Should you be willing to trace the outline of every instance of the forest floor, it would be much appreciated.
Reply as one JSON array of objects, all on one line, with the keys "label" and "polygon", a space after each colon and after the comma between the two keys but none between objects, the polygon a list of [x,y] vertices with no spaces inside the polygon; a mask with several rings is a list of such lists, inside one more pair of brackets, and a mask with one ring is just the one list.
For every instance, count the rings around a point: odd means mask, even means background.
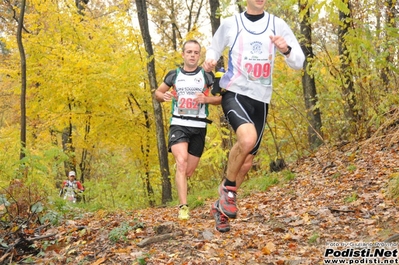
[{"label": "forest floor", "polygon": [[[328,248],[334,252],[326,259],[338,261],[338,254],[345,255],[342,251],[347,249],[354,250],[382,248],[386,251],[398,249],[397,243],[383,244],[384,240],[399,233],[399,203],[388,196],[388,190],[399,183],[399,130],[395,128],[363,141],[331,147],[324,146],[311,156],[304,158],[288,167],[296,176],[288,182],[274,186],[263,192],[253,192],[249,197],[238,193],[237,201],[239,209],[238,219],[231,220],[231,232],[221,233],[215,230],[215,221],[210,215],[211,200],[205,206],[190,210],[191,218],[187,221],[178,221],[176,207],[146,209],[127,212],[110,213],[103,211],[84,214],[81,218],[67,221],[60,226],[49,229],[46,234],[57,234],[42,254],[31,258],[35,264],[165,264],[278,264],[325,264],[325,254]],[[354,258],[352,253],[352,258],[346,258],[347,264],[363,264],[358,258]],[[398,258],[394,251],[389,259],[392,264],[398,264]],[[365,264],[383,264],[383,258],[374,256],[374,263],[369,262]]]}]

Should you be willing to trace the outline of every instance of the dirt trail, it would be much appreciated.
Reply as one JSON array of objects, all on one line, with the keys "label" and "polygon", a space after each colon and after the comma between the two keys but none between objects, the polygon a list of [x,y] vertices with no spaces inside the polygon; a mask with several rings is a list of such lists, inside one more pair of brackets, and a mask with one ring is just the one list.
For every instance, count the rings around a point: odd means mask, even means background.
[{"label": "dirt trail", "polygon": [[[258,192],[246,197],[238,196],[239,217],[231,223],[231,231],[227,233],[220,233],[214,230],[214,220],[209,216],[210,201],[204,206],[191,211],[192,219],[184,222],[176,220],[176,208],[147,209],[138,211],[110,214],[99,212],[85,216],[85,218],[69,222],[58,230],[62,232],[58,239],[59,243],[48,248],[42,259],[35,261],[44,264],[94,264],[202,264],[207,265],[240,264],[323,264],[323,257],[327,244],[335,242],[360,243],[382,242],[390,236],[399,233],[399,217],[398,204],[389,199],[387,191],[391,180],[399,177],[399,144],[391,142],[396,134],[357,143],[328,148],[323,147],[312,156],[305,158],[290,166],[296,177],[286,184],[273,187],[265,192]],[[127,222],[135,228],[127,232],[125,241],[114,243],[110,242],[110,233]],[[159,241],[138,246],[150,238]],[[157,232],[163,234],[163,239],[156,239]],[[80,232],[73,227],[84,227]]]}]

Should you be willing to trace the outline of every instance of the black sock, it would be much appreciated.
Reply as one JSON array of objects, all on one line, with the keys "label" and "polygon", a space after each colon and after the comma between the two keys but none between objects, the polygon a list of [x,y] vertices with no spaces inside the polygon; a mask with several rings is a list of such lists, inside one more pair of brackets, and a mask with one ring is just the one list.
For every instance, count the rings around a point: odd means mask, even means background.
[{"label": "black sock", "polygon": [[236,181],[231,181],[226,178],[224,184],[224,186],[230,186],[235,187],[236,185]]},{"label": "black sock", "polygon": [[183,208],[181,207],[186,206],[188,207],[188,204],[183,204],[179,205],[179,208]]}]

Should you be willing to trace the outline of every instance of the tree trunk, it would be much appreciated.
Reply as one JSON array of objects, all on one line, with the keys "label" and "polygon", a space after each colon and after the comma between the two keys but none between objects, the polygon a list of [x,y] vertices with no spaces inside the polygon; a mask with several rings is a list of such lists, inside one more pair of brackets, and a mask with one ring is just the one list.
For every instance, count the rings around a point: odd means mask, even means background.
[{"label": "tree trunk", "polygon": [[[222,141],[221,146],[223,150],[230,150],[230,149],[233,145],[233,134],[229,125],[226,121],[226,120],[223,113],[219,118],[221,127],[225,128],[225,130],[221,130],[222,134]],[[219,0],[209,0],[210,12],[210,16],[212,35],[213,36],[219,27],[221,22],[220,21],[220,17],[218,14],[220,4]],[[223,67],[227,70],[224,64],[223,56],[221,56],[218,61],[216,67],[216,72]],[[227,166],[226,165],[223,169],[223,173],[224,175],[227,168]],[[230,132],[228,133],[223,133],[225,132]]]},{"label": "tree trunk", "polygon": [[[145,190],[147,191],[147,195],[149,203],[151,207],[155,206],[154,191],[150,181],[150,156],[149,158],[150,150],[149,141],[145,141],[145,145],[142,143],[144,142],[142,139],[140,146],[141,151],[142,153],[145,158],[143,161],[145,173],[143,178],[142,179],[144,186]],[[130,106],[133,115],[133,104],[131,100],[132,99],[141,111],[143,113],[147,132],[147,134],[149,134],[151,130],[151,126],[150,119],[148,111],[142,109],[139,102],[136,99],[133,94],[134,93],[130,93],[130,97],[128,97],[129,106]]]},{"label": "tree trunk", "polygon": [[[91,169],[90,161],[91,159],[90,152],[87,148],[83,148],[82,150],[80,164],[79,162],[80,174],[81,172],[80,178],[79,178],[82,183],[84,183],[85,179],[89,178]],[[76,173],[76,166],[77,162],[76,159],[76,155],[74,152],[74,148],[72,145],[72,122],[70,119],[70,137],[71,145],[70,147],[73,152],[73,158],[71,170],[74,170]],[[83,11],[85,7],[89,2],[89,0],[75,0],[76,7],[78,8],[78,13],[83,16]],[[85,123],[85,130],[84,141],[87,143],[88,136],[90,132],[91,124],[91,117],[87,111],[86,114],[88,114],[87,119]],[[78,176],[75,177],[78,179]]]},{"label": "tree trunk", "polygon": [[243,2],[241,1],[236,1],[236,3],[238,7],[239,13],[242,13],[244,10],[243,6]]},{"label": "tree trunk", "polygon": [[[172,36],[173,48],[176,52],[178,48],[177,38],[178,32],[179,32],[178,27],[176,23],[176,18],[177,20],[176,16],[172,21],[171,26],[172,24]],[[171,1],[171,13],[174,14],[175,10],[175,8],[174,1]]]},{"label": "tree trunk", "polygon": [[21,93],[20,100],[21,116],[20,123],[21,121],[20,140],[21,143],[20,156],[21,161],[26,155],[25,153],[26,145],[26,89],[27,85],[26,74],[26,57],[24,47],[22,41],[22,33],[24,21],[24,17],[26,4],[26,0],[21,0],[21,7],[20,14],[18,22],[17,31],[17,42],[19,50],[20,55],[21,69]]},{"label": "tree trunk", "polygon": [[[150,159],[149,155],[150,151],[149,141],[146,141],[146,145],[141,145],[142,152],[145,156],[144,167],[146,168],[145,181],[146,188],[148,196],[149,203],[151,207],[154,207],[156,202],[155,201],[154,191],[150,181],[150,162],[149,164]],[[147,133],[150,133],[151,130],[149,114],[148,111],[144,111],[144,114],[146,123]],[[161,202],[165,203],[173,198],[167,199]],[[169,164],[166,161],[167,165]],[[169,196],[171,197],[171,193]]]},{"label": "tree trunk", "polygon": [[321,128],[322,124],[320,110],[317,106],[317,94],[315,81],[313,77],[310,73],[312,72],[312,63],[314,58],[314,54],[312,48],[312,31],[310,21],[310,10],[307,6],[308,2],[299,0],[300,11],[307,8],[305,15],[300,23],[301,32],[304,36],[304,40],[300,43],[306,59],[304,65],[305,72],[302,78],[303,91],[307,115],[308,121],[309,122],[308,129],[308,139],[311,149],[315,149],[322,144],[322,137]]},{"label": "tree trunk", "polygon": [[[387,67],[386,65],[381,71],[381,78],[383,82],[384,86],[383,88],[385,92],[389,92],[390,76],[390,69],[389,65],[394,65],[392,53],[396,53],[396,50],[392,51],[391,52],[390,47],[393,46],[389,44],[392,37],[388,34],[389,30],[385,30],[386,33],[385,38],[385,43],[384,48],[382,52],[386,53],[386,57],[385,58]],[[398,1],[388,0],[386,3],[386,28],[395,28],[395,16],[396,18],[398,12],[396,9],[396,2]]]},{"label": "tree trunk", "polygon": [[155,98],[154,92],[157,88],[157,85],[155,69],[155,62],[152,55],[154,55],[151,40],[148,23],[147,9],[145,0],[137,0],[136,5],[138,14],[138,18],[141,32],[148,58],[150,58],[147,64],[147,70],[149,81],[152,99],[152,103],[154,111],[157,138],[158,156],[159,161],[162,180],[162,203],[165,204],[172,200],[171,183],[169,178],[170,172],[169,173],[168,157],[167,146],[166,145],[164,129],[161,105]]},{"label": "tree trunk", "polygon": [[357,105],[354,87],[354,83],[352,79],[353,75],[351,68],[352,62],[345,38],[351,25],[352,18],[351,17],[351,6],[349,0],[345,0],[343,4],[346,4],[349,11],[346,15],[343,11],[339,11],[339,18],[341,22],[338,31],[338,46],[341,65],[341,74],[343,98],[346,104],[344,112],[346,117],[351,123],[350,127],[356,124],[359,119],[357,110],[356,109],[356,105]]},{"label": "tree trunk", "polygon": [[[87,148],[83,148],[80,161],[79,166],[81,173],[80,180],[83,184],[86,178],[90,179],[91,163],[91,156],[90,152]],[[86,144],[87,142],[88,136],[90,132],[91,126],[91,116],[87,114],[87,118],[85,127],[85,131],[84,140]]]},{"label": "tree trunk", "polygon": [[78,10],[78,13],[81,15],[83,15],[84,6],[88,4],[89,2],[89,0],[75,0],[75,4]]},{"label": "tree trunk", "polygon": [[[210,18],[211,24],[212,36],[213,36],[220,25],[220,17],[218,14],[218,10],[220,6],[220,4],[219,0],[209,0],[210,12]],[[216,71],[221,68],[224,67],[225,69],[224,64],[223,57],[221,57],[218,61],[217,65],[216,66]]]},{"label": "tree trunk", "polygon": [[[62,133],[62,145],[63,151],[68,157],[68,161],[67,159],[64,163],[65,172],[64,176],[68,176],[68,172],[72,170],[76,172],[75,163],[75,157],[73,144],[72,137],[72,128],[73,128],[71,119],[70,117],[69,126],[69,127],[64,128],[63,132]],[[68,105],[70,110],[71,112],[71,104]]]},{"label": "tree trunk", "polygon": [[214,35],[214,34],[220,25],[220,16],[217,16],[217,12],[219,8],[220,4],[219,0],[209,0],[210,12],[210,16],[212,35]]}]

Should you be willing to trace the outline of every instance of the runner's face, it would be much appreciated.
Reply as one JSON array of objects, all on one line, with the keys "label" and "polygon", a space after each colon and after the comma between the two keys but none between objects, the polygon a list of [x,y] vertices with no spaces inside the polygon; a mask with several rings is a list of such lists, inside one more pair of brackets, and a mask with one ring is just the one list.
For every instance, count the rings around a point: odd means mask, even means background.
[{"label": "runner's face", "polygon": [[247,13],[253,15],[258,15],[263,13],[264,12],[264,8],[266,3],[266,0],[247,0]]},{"label": "runner's face", "polygon": [[199,59],[200,57],[200,48],[198,44],[194,43],[187,43],[183,52],[182,55],[184,61],[185,69],[186,67],[189,69],[193,69],[197,68]]}]

